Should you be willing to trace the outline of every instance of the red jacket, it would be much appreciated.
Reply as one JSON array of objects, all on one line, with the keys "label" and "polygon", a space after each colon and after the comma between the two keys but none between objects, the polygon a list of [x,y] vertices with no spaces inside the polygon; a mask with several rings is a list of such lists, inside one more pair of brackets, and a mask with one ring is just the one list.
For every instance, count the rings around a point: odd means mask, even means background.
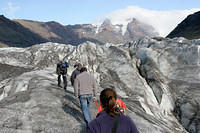
[{"label": "red jacket", "polygon": [[[124,108],[124,112],[126,112],[126,106],[124,102],[120,99],[117,98],[117,102],[116,100],[117,104],[119,104],[120,107]],[[98,111],[98,113],[97,114],[103,110],[102,105],[101,107],[101,103],[99,107],[97,101],[95,101]]]}]

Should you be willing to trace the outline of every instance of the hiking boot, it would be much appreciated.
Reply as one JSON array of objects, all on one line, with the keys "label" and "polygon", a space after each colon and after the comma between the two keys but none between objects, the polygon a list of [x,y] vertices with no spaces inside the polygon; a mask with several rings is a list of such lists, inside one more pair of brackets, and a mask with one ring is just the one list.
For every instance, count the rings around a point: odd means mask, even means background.
[{"label": "hiking boot", "polygon": [[64,88],[65,92],[67,89],[65,86]]},{"label": "hiking boot", "polygon": [[58,86],[58,87],[62,87],[59,83]]}]

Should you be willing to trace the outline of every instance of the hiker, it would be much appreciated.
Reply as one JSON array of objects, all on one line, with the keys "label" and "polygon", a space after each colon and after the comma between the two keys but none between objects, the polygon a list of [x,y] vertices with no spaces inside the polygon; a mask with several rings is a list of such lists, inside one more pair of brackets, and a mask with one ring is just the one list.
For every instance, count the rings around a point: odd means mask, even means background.
[{"label": "hiker", "polygon": [[116,103],[117,97],[116,93],[113,89],[109,88],[105,89],[100,93],[100,98],[101,106],[102,106],[104,110],[99,113],[95,119],[90,122],[87,129],[87,133],[139,133],[136,127],[136,126],[132,120],[129,116],[126,116],[118,112],[118,110],[116,110]]},{"label": "hiker", "polygon": [[67,68],[69,67],[67,62],[63,60],[61,61],[57,64],[56,72],[58,75],[58,86],[61,87],[62,87],[61,84],[61,75],[63,79],[64,89],[66,92],[67,88],[67,80],[66,76],[67,72]]},{"label": "hiker", "polygon": [[95,98],[96,100],[96,82],[93,76],[87,72],[87,68],[86,67],[82,67],[80,71],[81,73],[78,75],[77,76],[74,83],[74,93],[75,97],[79,98],[83,115],[84,117],[85,122],[87,127],[88,125],[91,120],[90,107],[90,103],[92,100],[92,96],[94,101]]},{"label": "hiker", "polygon": [[80,74],[80,71],[82,67],[82,64],[78,63],[74,65],[74,68],[76,68],[72,73],[71,78],[70,76],[71,84],[73,87],[74,85],[74,81],[77,75]]},{"label": "hiker", "polygon": [[[116,105],[120,113],[124,114],[126,111],[126,105],[125,104],[121,99],[117,98],[116,103]],[[96,99],[94,102],[96,103],[97,110],[98,110],[97,114],[101,112],[102,110],[103,112],[103,109],[100,102],[100,106],[99,107]]]}]

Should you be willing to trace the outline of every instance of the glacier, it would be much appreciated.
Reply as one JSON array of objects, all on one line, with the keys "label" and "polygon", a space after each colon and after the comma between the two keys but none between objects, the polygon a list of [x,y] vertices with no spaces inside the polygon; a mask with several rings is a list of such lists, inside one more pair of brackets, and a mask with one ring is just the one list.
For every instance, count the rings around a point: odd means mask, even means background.
[{"label": "glacier", "polygon": [[[200,133],[200,89],[200,69],[199,65],[200,57],[199,53],[200,44],[200,40],[188,40],[181,38],[167,39],[169,38],[154,37],[156,38],[146,38],[133,42],[118,45],[110,44],[100,45],[89,42],[76,46],[54,43],[50,42],[36,45],[26,48],[0,48],[0,63],[1,67],[0,82],[0,132],[17,133],[15,132],[26,133],[50,132],[59,133],[82,133],[86,132],[83,118],[78,100],[73,96],[73,89],[70,82],[70,75],[74,69],[73,67],[75,63],[80,62],[87,67],[89,72],[93,74],[98,84],[98,96],[102,89],[111,86],[115,87],[118,96],[124,101],[127,106],[127,115],[131,117],[141,133]],[[68,75],[67,73],[68,87],[67,93],[57,85],[56,64],[58,63],[59,57],[63,57],[69,64]],[[91,105],[92,118],[95,118],[97,111],[95,103]]]}]

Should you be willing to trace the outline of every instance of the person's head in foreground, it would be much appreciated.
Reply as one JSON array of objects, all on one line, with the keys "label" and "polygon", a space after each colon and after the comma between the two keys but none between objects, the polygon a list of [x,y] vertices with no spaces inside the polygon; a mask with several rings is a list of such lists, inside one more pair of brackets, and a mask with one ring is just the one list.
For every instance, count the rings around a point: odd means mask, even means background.
[{"label": "person's head in foreground", "polygon": [[116,105],[117,95],[115,91],[112,89],[108,88],[106,89],[105,89],[101,92],[100,97],[101,104],[103,108],[108,114],[112,116],[116,116],[117,112],[116,111]]},{"label": "person's head in foreground", "polygon": [[100,94],[100,100],[101,104],[104,109],[103,111],[99,113],[95,119],[90,122],[88,127],[87,130],[88,133],[139,133],[134,123],[130,117],[128,116],[126,116],[118,112],[116,104],[117,96],[116,91],[115,93],[114,89],[108,88],[106,89],[104,89]]}]

